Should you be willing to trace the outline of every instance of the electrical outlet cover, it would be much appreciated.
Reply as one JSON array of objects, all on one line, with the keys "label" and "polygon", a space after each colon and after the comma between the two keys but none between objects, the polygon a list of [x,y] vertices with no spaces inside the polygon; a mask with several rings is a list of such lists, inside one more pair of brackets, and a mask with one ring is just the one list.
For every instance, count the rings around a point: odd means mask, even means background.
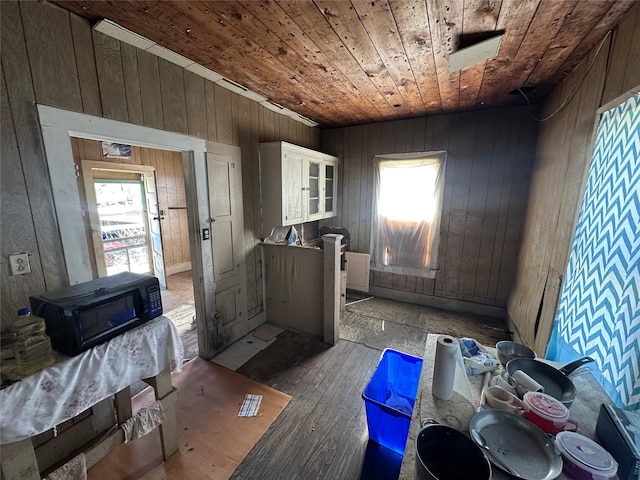
[{"label": "electrical outlet cover", "polygon": [[26,274],[31,272],[28,255],[27,253],[9,254],[9,259],[10,265],[11,275],[19,275]]}]

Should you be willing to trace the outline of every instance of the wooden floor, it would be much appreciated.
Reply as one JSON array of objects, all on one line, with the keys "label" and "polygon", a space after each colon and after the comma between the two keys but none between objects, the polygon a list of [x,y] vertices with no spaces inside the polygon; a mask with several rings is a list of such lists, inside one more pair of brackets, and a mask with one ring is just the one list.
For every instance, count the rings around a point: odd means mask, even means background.
[{"label": "wooden floor", "polygon": [[[393,480],[399,475],[401,456],[369,442],[364,405],[361,395],[378,362],[384,346],[419,355],[424,351],[427,333],[455,333],[459,336],[471,336],[488,345],[509,337],[501,321],[468,315],[463,315],[397,302],[376,299],[377,304],[347,308],[348,331],[341,326],[341,341],[331,348],[317,340],[287,332],[280,334],[275,342],[241,367],[238,372],[292,396],[291,402],[233,474],[232,479],[274,479]],[[358,341],[345,340],[345,335]]]},{"label": "wooden floor", "polygon": [[[121,480],[189,480],[226,480],[290,400],[289,396],[218,365],[197,357],[185,365],[182,373],[172,375],[172,383],[178,390],[176,409],[178,444],[178,451],[163,463],[159,434],[157,430],[126,445],[121,445],[88,471],[88,480],[116,479]],[[263,395],[258,415],[254,417],[237,417],[238,411],[246,393]],[[147,389],[132,400],[134,411],[155,401],[152,390]]]},{"label": "wooden floor", "polygon": [[[185,360],[189,360],[198,355],[197,329],[194,322],[189,329],[184,323],[193,317],[195,320],[195,306],[192,273],[191,270],[167,276],[167,289],[161,291],[164,315],[173,320],[178,329],[183,343],[185,354]],[[174,320],[172,313],[176,313],[177,317]]]},{"label": "wooden floor", "polygon": [[[509,337],[503,322],[493,319],[449,312],[405,303],[376,298],[348,306],[341,321],[341,340],[336,346],[330,347],[315,339],[285,331],[279,335],[275,342],[239,368],[238,373],[292,396],[292,400],[231,476],[232,479],[265,480],[295,479],[370,480],[392,480],[397,478],[402,457],[368,440],[366,417],[362,392],[376,367],[383,349],[391,348],[415,355],[422,355],[428,333],[447,333],[458,337],[470,336],[487,345]],[[179,288],[192,285],[189,273],[170,277],[169,302],[176,300],[189,289]],[[185,469],[165,478],[194,478],[186,464]],[[171,289],[171,279],[176,280],[178,288]],[[183,335],[183,342],[191,341]]]}]

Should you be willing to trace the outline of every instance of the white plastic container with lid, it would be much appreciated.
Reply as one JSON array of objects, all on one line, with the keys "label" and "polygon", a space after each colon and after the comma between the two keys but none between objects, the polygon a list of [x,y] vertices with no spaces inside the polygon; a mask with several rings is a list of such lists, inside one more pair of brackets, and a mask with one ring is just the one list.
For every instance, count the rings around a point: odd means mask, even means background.
[{"label": "white plastic container with lid", "polygon": [[563,459],[563,469],[566,474],[572,478],[578,480],[610,480],[615,478],[617,473],[618,465],[610,453],[594,441],[580,434],[573,432],[559,432],[556,437],[556,442],[561,452]]}]

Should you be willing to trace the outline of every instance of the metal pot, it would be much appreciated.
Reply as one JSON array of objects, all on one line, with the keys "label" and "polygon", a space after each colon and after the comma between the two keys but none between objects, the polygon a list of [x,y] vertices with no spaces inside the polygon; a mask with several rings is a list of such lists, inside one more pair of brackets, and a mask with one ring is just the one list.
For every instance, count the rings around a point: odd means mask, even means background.
[{"label": "metal pot", "polygon": [[519,370],[525,373],[538,383],[544,387],[544,392],[559,400],[568,408],[570,407],[575,398],[576,392],[574,384],[567,376],[581,366],[594,360],[589,357],[584,357],[570,363],[559,369],[536,359],[518,358],[509,361],[506,366],[506,370],[510,378],[515,372]]},{"label": "metal pot", "polygon": [[421,480],[455,480],[464,479],[491,480],[492,476],[491,465],[481,448],[477,445],[466,435],[460,431],[451,427],[440,424],[432,419],[422,420],[422,428],[416,439],[416,479]]}]

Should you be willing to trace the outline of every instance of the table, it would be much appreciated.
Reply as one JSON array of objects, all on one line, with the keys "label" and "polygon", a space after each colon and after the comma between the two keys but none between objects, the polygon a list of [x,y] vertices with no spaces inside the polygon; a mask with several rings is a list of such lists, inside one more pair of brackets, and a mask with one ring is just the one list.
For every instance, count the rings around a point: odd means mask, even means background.
[{"label": "table", "polygon": [[[59,356],[55,364],[10,386],[0,390],[0,443],[2,447],[2,473],[4,479],[40,479],[31,438],[75,417],[110,396],[115,396],[117,424],[122,424],[132,416],[131,398],[129,387],[134,382],[142,379],[154,388],[156,399],[162,403],[166,419],[160,427],[164,460],[178,450],[175,414],[176,389],[171,386],[170,373],[182,371],[183,347],[178,332],[169,318],[160,316],[74,357]],[[87,469],[118,445],[124,441],[124,432],[118,428],[105,439],[85,452]]]},{"label": "table", "polygon": [[[443,401],[432,395],[431,388],[433,377],[433,368],[438,335],[429,334],[426,343],[423,367],[403,460],[398,480],[415,480],[415,450],[416,438],[421,428],[421,419],[432,418],[441,423],[458,429],[468,433],[469,422],[479,406],[483,375],[469,376],[471,398],[467,398],[469,390],[463,379],[456,378],[452,400]],[[601,403],[613,403],[587,368],[584,373],[571,378],[576,387],[576,398],[571,407],[571,417],[579,419],[579,433],[596,440],[595,428]],[[493,466],[493,480],[500,480],[512,478]],[[563,472],[558,478],[562,480],[570,480]],[[501,368],[493,375],[503,373],[505,369]],[[490,352],[495,353],[495,349],[487,348]]]}]

